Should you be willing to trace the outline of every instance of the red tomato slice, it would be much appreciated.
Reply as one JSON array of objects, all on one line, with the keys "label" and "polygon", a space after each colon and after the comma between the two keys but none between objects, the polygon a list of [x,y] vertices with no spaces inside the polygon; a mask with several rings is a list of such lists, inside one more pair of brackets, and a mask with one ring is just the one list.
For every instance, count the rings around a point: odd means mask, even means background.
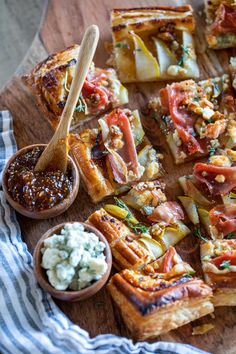
[{"label": "red tomato slice", "polygon": [[225,255],[219,256],[211,260],[211,263],[215,265],[217,267],[221,267],[219,266],[223,263],[222,262],[226,261],[230,261],[230,265],[236,265],[236,254],[228,253],[223,254]]}]

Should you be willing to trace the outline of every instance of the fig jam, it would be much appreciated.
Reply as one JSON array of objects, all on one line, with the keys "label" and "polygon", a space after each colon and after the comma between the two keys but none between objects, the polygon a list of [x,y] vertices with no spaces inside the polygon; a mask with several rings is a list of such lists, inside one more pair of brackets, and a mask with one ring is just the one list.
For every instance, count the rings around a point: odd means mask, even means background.
[{"label": "fig jam", "polygon": [[30,211],[40,211],[49,209],[60,203],[64,199],[71,193],[73,185],[72,171],[68,168],[66,174],[58,170],[53,172],[49,171],[36,172],[34,169],[39,158],[43,151],[44,147],[35,147],[35,148],[18,156],[9,166],[7,173],[7,177],[8,191],[14,200]]}]

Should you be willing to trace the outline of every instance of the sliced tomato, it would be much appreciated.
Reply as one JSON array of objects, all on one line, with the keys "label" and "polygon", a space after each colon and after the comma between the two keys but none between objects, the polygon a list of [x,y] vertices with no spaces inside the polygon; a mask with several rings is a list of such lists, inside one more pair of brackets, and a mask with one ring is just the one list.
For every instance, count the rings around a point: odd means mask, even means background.
[{"label": "sliced tomato", "polygon": [[[231,191],[236,185],[236,166],[232,167],[221,167],[209,164],[201,163],[196,163],[194,167],[193,174],[196,179],[202,184],[206,186],[211,194],[214,195],[225,194]],[[224,176],[224,181],[221,183],[214,179],[219,175]]]},{"label": "sliced tomato", "polygon": [[222,262],[226,261],[230,261],[230,265],[234,265],[235,267],[236,263],[236,254],[234,253],[235,254],[228,252],[230,253],[226,253],[211,260],[211,263],[215,265],[215,266],[219,268],[222,263]]},{"label": "sliced tomato", "polygon": [[217,10],[216,12],[216,16],[215,20],[211,26],[210,29],[213,33],[217,34],[218,33],[236,33],[236,9],[230,6],[225,4],[221,4]]},{"label": "sliced tomato", "polygon": [[236,205],[234,204],[221,204],[223,205],[218,205],[212,209],[210,210],[209,215],[211,224],[217,228],[217,230],[225,236],[230,233],[236,231]]},{"label": "sliced tomato", "polygon": [[183,105],[187,98],[191,95],[191,91],[188,86],[188,91],[184,89],[187,84],[187,81],[185,86],[181,83],[175,83],[168,86],[168,90],[169,108],[172,120],[179,135],[183,143],[187,148],[189,154],[191,155],[197,152],[203,152],[203,151],[199,143],[195,137],[195,132],[194,127],[195,119],[188,113],[186,108]]},{"label": "sliced tomato", "polygon": [[154,222],[163,222],[168,225],[175,222],[177,220],[185,219],[184,218],[184,213],[180,205],[176,202],[173,202],[169,201],[171,202],[165,202],[156,207],[151,215],[148,216],[148,219]]},{"label": "sliced tomato", "polygon": [[162,273],[166,273],[170,272],[173,267],[175,263],[174,262],[174,257],[177,253],[174,247],[171,246],[168,250],[164,256],[162,260],[162,262],[158,270],[158,272]]},{"label": "sliced tomato", "polygon": [[123,147],[117,150],[112,153],[112,149],[108,146],[106,142],[104,142],[105,146],[109,149],[110,154],[107,156],[110,161],[111,167],[115,178],[118,183],[126,183],[127,176],[123,173],[119,167],[122,167],[122,159],[126,166],[128,171],[132,171],[135,176],[139,177],[139,166],[137,153],[134,139],[131,128],[130,122],[127,116],[124,111],[120,109],[116,109],[106,116],[106,122],[109,128],[112,126],[118,126],[123,134],[123,138],[122,138],[124,142]]},{"label": "sliced tomato", "polygon": [[107,90],[103,89],[96,84],[94,84],[86,80],[85,81],[82,90],[82,95],[84,99],[86,99],[87,104],[90,112],[93,113],[97,112],[99,109],[104,108],[109,104],[109,96]]}]

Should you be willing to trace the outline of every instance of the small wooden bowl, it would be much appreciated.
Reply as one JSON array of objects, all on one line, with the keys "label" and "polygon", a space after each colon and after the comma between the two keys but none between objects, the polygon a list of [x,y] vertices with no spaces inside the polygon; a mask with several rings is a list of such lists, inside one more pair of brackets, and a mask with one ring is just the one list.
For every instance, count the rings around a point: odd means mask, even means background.
[{"label": "small wooden bowl", "polygon": [[78,170],[76,165],[73,159],[69,155],[69,166],[71,167],[73,180],[73,188],[71,193],[61,202],[53,207],[52,208],[40,211],[31,211],[27,209],[23,206],[14,200],[8,190],[7,177],[7,172],[10,165],[18,156],[31,150],[36,147],[46,147],[46,144],[36,144],[34,145],[30,145],[23,148],[16,152],[9,160],[3,172],[2,185],[6,198],[9,203],[17,212],[30,218],[37,219],[48,219],[59,215],[66,211],[71,205],[74,201],[78,193],[80,180]]},{"label": "small wooden bowl", "polygon": [[83,300],[88,298],[92,296],[100,290],[106,282],[109,276],[111,271],[112,261],[112,256],[109,244],[103,234],[94,227],[89,224],[81,223],[84,227],[86,231],[91,232],[98,236],[99,240],[105,243],[105,248],[104,253],[106,257],[107,266],[107,270],[101,278],[95,282],[90,286],[81,290],[76,291],[68,290],[63,291],[55,289],[49,282],[47,277],[46,270],[41,267],[42,257],[41,248],[42,250],[44,240],[50,236],[55,233],[59,233],[61,230],[67,223],[63,223],[54,227],[49,230],[41,237],[36,246],[34,252],[33,256],[34,264],[34,272],[37,280],[40,285],[43,289],[54,297],[61,300],[74,302]]}]

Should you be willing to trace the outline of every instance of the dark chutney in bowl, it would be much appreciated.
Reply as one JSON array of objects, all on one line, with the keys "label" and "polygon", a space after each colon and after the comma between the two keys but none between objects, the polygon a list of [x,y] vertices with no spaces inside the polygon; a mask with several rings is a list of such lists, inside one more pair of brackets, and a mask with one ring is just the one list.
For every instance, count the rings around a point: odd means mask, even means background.
[{"label": "dark chutney in bowl", "polygon": [[72,192],[73,186],[73,178],[71,168],[69,168],[65,174],[61,171],[45,171],[39,172],[34,171],[37,162],[45,147],[38,146],[17,156],[10,164],[7,170],[7,189],[13,200],[21,205],[30,211],[40,211],[50,209],[64,200]]}]

